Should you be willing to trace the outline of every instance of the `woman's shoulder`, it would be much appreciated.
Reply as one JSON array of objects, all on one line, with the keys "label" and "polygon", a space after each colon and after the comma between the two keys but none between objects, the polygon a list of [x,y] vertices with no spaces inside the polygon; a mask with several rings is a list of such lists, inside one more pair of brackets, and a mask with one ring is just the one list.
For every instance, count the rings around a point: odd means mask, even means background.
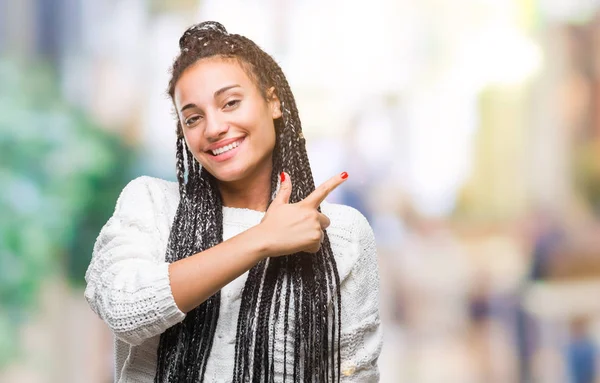
[{"label": "woman's shoulder", "polygon": [[367,219],[360,211],[353,207],[347,205],[324,202],[321,205],[321,211],[330,219],[331,224],[327,231],[333,230],[344,232],[353,236],[367,233],[372,230],[370,225]]},{"label": "woman's shoulder", "polygon": [[170,197],[179,196],[178,189],[178,183],[146,175],[142,175],[132,180],[124,187],[123,192],[127,194],[135,194],[146,193],[152,196],[158,196],[163,195]]},{"label": "woman's shoulder", "polygon": [[116,208],[129,210],[134,209],[154,207],[159,209],[167,205],[172,205],[177,203],[179,199],[178,183],[154,177],[144,175],[131,180],[123,189],[117,201]]},{"label": "woman's shoulder", "polygon": [[178,183],[159,178],[145,175],[136,177],[132,180],[126,185],[124,189],[138,190],[146,190],[151,193],[174,193],[178,192]]},{"label": "woman's shoulder", "polygon": [[321,210],[330,220],[330,226],[326,229],[335,252],[340,256],[345,253],[347,257],[348,250],[352,250],[351,253],[356,252],[364,253],[375,252],[375,240],[373,231],[366,217],[358,210],[352,207],[346,205],[323,202],[321,205]]}]

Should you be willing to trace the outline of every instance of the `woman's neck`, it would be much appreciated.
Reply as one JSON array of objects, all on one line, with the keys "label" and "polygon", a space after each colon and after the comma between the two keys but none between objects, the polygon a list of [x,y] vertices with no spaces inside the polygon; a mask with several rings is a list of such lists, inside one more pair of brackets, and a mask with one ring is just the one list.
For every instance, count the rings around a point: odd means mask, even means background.
[{"label": "woman's neck", "polygon": [[220,182],[219,186],[222,198],[223,206],[235,208],[244,208],[264,212],[267,208],[270,200],[271,188],[271,169],[264,171],[259,174],[256,174],[246,179],[232,182]]}]

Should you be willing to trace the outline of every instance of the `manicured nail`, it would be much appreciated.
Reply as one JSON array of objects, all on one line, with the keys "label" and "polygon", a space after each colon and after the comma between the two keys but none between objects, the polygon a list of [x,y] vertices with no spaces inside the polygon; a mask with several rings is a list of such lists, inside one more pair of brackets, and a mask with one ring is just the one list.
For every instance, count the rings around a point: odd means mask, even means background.
[{"label": "manicured nail", "polygon": [[280,176],[281,182],[284,182],[285,180],[285,173],[283,172],[281,172]]},{"label": "manicured nail", "polygon": [[341,178],[344,179],[346,179],[348,177],[348,173],[346,172],[342,172],[341,174]]}]

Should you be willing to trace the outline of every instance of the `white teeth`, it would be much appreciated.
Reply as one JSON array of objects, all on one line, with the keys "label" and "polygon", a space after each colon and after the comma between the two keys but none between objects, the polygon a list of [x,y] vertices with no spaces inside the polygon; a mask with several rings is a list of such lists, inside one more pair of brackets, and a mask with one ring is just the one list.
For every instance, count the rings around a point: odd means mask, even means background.
[{"label": "white teeth", "polygon": [[235,148],[239,145],[241,141],[237,141],[233,143],[217,149],[216,150],[212,150],[213,155],[219,155]]}]

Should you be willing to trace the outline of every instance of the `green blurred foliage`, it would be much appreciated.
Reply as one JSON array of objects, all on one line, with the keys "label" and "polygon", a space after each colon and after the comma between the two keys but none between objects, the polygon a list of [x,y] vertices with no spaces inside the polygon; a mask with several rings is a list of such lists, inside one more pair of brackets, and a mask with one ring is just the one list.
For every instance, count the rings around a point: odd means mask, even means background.
[{"label": "green blurred foliage", "polygon": [[2,188],[0,195],[0,350],[0,367],[18,353],[17,329],[34,307],[42,283],[46,277],[59,273],[67,275],[72,285],[81,286],[84,282],[84,274],[91,257],[94,241],[101,227],[113,212],[116,198],[129,177],[134,152],[122,143],[120,139],[95,126],[86,115],[70,106],[61,99],[55,75],[51,67],[12,59],[0,59],[0,184]]}]

